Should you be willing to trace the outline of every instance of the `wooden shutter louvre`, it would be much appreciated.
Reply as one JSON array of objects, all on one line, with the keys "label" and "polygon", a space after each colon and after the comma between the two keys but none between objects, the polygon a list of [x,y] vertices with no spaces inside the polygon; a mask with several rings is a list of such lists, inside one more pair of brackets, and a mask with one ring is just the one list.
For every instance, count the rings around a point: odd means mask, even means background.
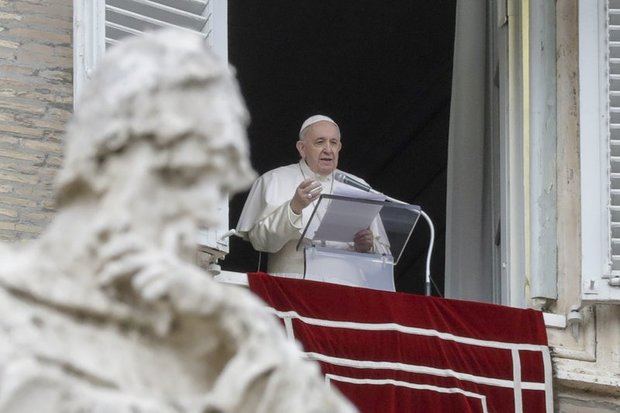
[{"label": "wooden shutter louvre", "polygon": [[212,0],[105,0],[105,39],[106,47],[109,47],[124,37],[140,34],[145,31],[171,27],[181,28],[199,34],[209,42],[212,31],[212,9]]},{"label": "wooden shutter louvre", "polygon": [[610,270],[608,275],[612,284],[620,277],[620,0],[609,0],[607,27],[608,49],[608,87],[609,103],[608,108],[609,130],[609,211],[610,233]]}]

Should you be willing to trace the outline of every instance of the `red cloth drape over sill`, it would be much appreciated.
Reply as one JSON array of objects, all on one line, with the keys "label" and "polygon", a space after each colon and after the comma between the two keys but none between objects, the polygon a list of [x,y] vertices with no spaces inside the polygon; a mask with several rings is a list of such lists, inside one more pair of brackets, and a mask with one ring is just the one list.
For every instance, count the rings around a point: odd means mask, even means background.
[{"label": "red cloth drape over sill", "polygon": [[302,344],[306,355],[319,362],[327,380],[352,401],[361,412],[544,412],[552,412],[551,364],[542,312],[488,304],[387,292],[302,280],[273,277],[263,273],[253,273],[248,276],[251,290],[264,300],[289,327],[288,331]]}]

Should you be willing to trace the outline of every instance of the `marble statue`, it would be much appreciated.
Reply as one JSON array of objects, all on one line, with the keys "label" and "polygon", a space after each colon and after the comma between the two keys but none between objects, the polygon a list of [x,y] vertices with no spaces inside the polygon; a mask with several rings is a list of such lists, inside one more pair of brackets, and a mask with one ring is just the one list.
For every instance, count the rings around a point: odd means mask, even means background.
[{"label": "marble statue", "polygon": [[58,175],[57,216],[39,239],[26,246],[0,245],[0,412],[287,412],[353,412],[353,406],[326,385],[317,365],[301,359],[297,345],[286,339],[281,327],[250,292],[239,287],[219,284],[194,264],[197,228],[216,224],[216,206],[228,194],[247,188],[255,176],[249,162],[245,129],[249,118],[231,69],[215,60],[202,39],[185,31],[155,32],[124,41],[109,50],[83,92],[67,130],[64,167]]}]

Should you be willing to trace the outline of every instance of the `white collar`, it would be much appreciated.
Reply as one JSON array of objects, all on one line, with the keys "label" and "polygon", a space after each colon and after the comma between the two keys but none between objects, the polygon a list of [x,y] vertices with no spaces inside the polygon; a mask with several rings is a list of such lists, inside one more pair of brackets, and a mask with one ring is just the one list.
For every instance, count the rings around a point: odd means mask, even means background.
[{"label": "white collar", "polygon": [[302,175],[306,177],[307,178],[312,177],[317,180],[321,182],[330,182],[332,179],[332,174],[325,175],[321,175],[312,171],[309,167],[304,159],[301,159],[299,163],[302,173]]}]

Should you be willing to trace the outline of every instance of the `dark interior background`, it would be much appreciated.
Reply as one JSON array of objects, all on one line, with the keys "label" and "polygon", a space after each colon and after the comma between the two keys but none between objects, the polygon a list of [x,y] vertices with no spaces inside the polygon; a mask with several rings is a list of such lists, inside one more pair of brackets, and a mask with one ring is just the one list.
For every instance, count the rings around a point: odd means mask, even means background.
[{"label": "dark interior background", "polygon": [[[343,146],[338,167],[363,178],[376,189],[398,199],[420,205],[436,223],[436,241],[432,264],[433,278],[443,292],[447,148],[455,17],[455,0],[421,1],[337,0],[255,1],[229,0],[229,60],[236,67],[242,91],[252,118],[249,133],[253,166],[261,174],[273,168],[299,161],[295,146],[300,123],[308,116],[319,113],[334,117],[341,129]],[[395,273],[398,291],[423,292],[425,260],[429,236],[428,226],[421,219]],[[258,255],[249,244],[235,237],[231,242],[231,252],[222,265],[224,269],[243,272],[256,270]],[[236,195],[230,204],[230,224],[235,226],[248,193]]]}]

